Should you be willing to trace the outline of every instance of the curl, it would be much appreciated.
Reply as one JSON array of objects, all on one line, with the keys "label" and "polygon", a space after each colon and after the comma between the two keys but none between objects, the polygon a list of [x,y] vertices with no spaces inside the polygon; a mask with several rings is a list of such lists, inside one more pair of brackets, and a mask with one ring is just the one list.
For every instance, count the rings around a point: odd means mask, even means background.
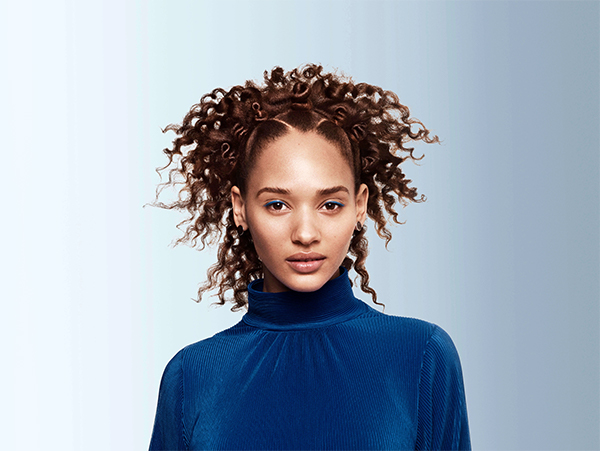
[{"label": "curl", "polygon": [[310,89],[308,84],[304,82],[295,82],[292,88],[291,107],[294,110],[308,110],[312,109],[312,104],[310,98]]}]

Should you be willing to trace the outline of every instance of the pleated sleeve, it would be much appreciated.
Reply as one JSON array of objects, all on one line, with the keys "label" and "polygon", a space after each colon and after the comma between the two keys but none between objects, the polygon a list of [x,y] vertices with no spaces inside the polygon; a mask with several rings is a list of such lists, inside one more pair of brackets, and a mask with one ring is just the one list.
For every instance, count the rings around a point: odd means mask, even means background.
[{"label": "pleated sleeve", "polygon": [[446,332],[436,327],[425,348],[422,363],[418,392],[418,418],[416,450],[471,450],[465,395],[462,372],[459,357],[453,342]]},{"label": "pleated sleeve", "polygon": [[150,451],[167,450],[183,450],[188,449],[183,418],[183,383],[182,360],[182,352],[179,352],[167,365],[162,377],[160,387],[154,426],[149,449]]}]

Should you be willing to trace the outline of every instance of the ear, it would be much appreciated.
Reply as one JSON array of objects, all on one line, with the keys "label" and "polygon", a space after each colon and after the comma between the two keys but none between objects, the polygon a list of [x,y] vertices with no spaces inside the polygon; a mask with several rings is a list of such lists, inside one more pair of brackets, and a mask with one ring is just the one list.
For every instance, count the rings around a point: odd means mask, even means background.
[{"label": "ear", "polygon": [[361,184],[358,190],[356,197],[356,213],[357,211],[356,221],[364,225],[365,221],[366,221],[368,200],[369,192],[368,188],[366,184]]},{"label": "ear", "polygon": [[236,227],[243,226],[244,231],[248,229],[248,225],[246,221],[246,216],[245,203],[238,187],[234,185],[231,189],[231,198],[234,220]]}]

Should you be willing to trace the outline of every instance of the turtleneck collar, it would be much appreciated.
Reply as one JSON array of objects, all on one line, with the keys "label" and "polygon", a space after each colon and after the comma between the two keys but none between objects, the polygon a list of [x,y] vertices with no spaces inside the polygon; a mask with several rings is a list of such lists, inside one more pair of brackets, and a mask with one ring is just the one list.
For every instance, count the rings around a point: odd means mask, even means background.
[{"label": "turtleneck collar", "polygon": [[244,315],[243,320],[246,324],[264,329],[277,330],[291,330],[317,328],[342,322],[354,318],[367,310],[368,306],[361,301],[354,297],[347,270],[341,266],[341,275],[329,281],[318,290],[313,292],[304,292],[290,291],[275,293],[263,292],[263,279],[255,280],[248,285],[248,312]]}]

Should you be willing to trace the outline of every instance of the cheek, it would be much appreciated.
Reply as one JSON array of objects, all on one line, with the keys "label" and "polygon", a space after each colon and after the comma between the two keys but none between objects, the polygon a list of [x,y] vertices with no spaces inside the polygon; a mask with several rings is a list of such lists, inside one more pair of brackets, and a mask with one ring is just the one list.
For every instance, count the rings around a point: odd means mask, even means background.
[{"label": "cheek", "polygon": [[345,222],[342,224],[336,224],[331,227],[328,234],[329,242],[336,248],[341,252],[346,253],[352,237],[354,230],[355,224],[352,222]]},{"label": "cheek", "polygon": [[249,216],[248,220],[251,231],[255,249],[256,249],[257,253],[265,255],[266,253],[270,254],[276,252],[282,242],[286,236],[286,229],[280,224],[275,223],[272,221],[265,220],[255,216]]},{"label": "cheek", "polygon": [[258,236],[268,237],[272,235],[281,235],[285,228],[285,222],[275,220],[267,214],[261,214],[260,210],[258,213],[255,213],[248,216],[248,221],[249,225],[252,229],[253,233]]}]

